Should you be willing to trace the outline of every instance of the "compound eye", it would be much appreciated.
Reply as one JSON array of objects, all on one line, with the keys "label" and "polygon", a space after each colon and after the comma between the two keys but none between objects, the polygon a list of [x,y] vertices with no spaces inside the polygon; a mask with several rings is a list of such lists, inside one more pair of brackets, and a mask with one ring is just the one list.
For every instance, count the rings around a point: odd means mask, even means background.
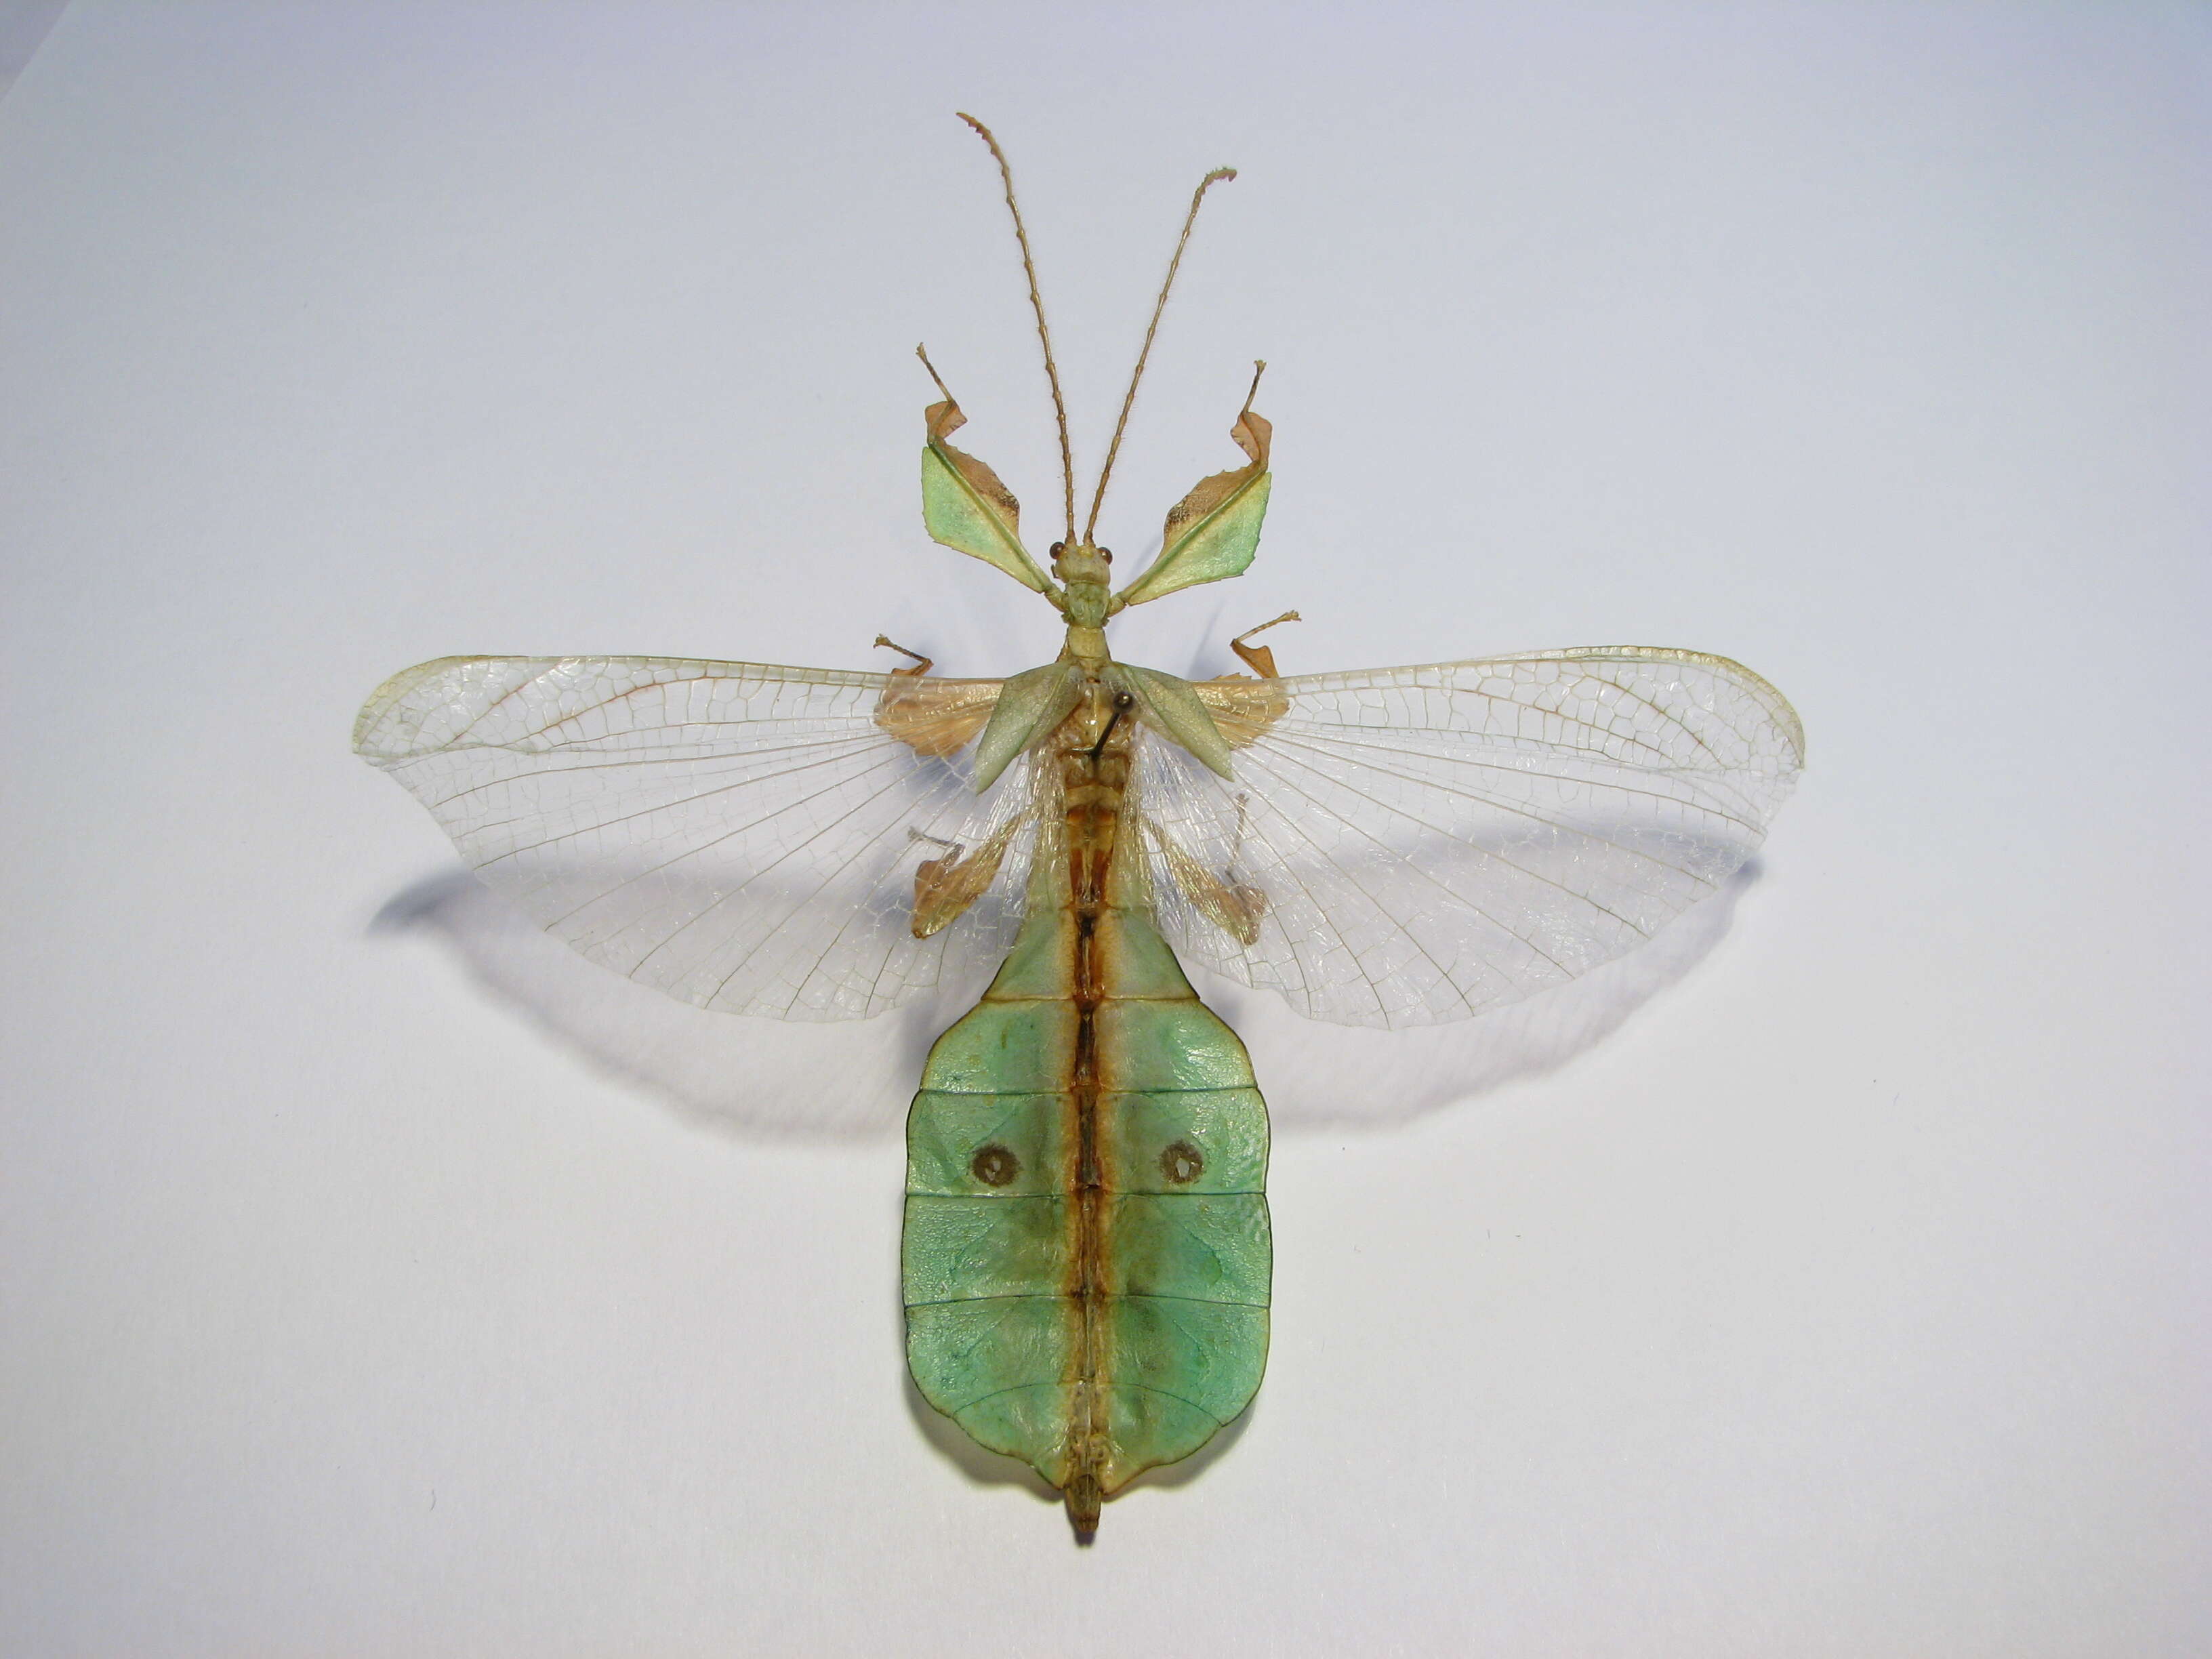
[{"label": "compound eye", "polygon": [[1102,547],[1097,550],[1102,560],[1106,563],[1111,565],[1113,556],[1109,550]]},{"label": "compound eye", "polygon": [[1061,556],[1066,548],[1066,542],[1057,541],[1050,545],[1048,556],[1055,560]]}]

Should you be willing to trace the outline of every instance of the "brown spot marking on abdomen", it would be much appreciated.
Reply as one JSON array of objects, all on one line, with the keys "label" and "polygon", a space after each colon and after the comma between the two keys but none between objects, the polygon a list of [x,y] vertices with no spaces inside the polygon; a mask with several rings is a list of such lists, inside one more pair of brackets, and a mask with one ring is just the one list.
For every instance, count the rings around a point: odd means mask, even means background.
[{"label": "brown spot marking on abdomen", "polygon": [[1188,1185],[1199,1178],[1206,1167],[1202,1154],[1187,1140],[1178,1139],[1164,1149],[1159,1158],[1159,1165],[1167,1180],[1176,1185]]}]

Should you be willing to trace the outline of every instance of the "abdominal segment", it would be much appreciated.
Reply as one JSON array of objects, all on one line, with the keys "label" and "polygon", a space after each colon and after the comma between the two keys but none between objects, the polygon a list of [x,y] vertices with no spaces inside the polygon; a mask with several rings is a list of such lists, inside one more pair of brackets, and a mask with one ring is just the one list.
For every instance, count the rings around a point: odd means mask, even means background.
[{"label": "abdominal segment", "polygon": [[1146,1468],[1188,1456],[1245,1408],[1259,1385],[1267,1352],[1271,1249],[1264,1188],[1267,1115],[1240,1040],[1200,1002],[1142,904],[1117,904],[1120,861],[1108,854],[1091,890],[1077,857],[1066,902],[1034,905],[1012,953],[983,1000],[933,1047],[910,1114],[903,1267],[909,1365],[923,1395],[985,1447],[1024,1460],[1063,1493],[1079,1533],[1096,1527],[1098,1503]]}]

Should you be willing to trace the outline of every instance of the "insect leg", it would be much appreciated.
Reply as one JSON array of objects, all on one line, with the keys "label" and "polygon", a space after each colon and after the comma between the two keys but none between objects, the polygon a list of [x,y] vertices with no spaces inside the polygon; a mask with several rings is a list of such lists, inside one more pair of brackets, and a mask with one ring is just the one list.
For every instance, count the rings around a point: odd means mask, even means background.
[{"label": "insect leg", "polygon": [[1270,647],[1248,647],[1244,642],[1258,633],[1282,623],[1303,620],[1298,612],[1291,611],[1247,630],[1231,641],[1231,650],[1262,678],[1279,678]]},{"label": "insect leg", "polygon": [[892,673],[918,678],[929,672],[933,665],[933,659],[898,644],[880,633],[874,641],[875,647],[891,649],[910,659],[915,665],[912,667],[894,669]]}]

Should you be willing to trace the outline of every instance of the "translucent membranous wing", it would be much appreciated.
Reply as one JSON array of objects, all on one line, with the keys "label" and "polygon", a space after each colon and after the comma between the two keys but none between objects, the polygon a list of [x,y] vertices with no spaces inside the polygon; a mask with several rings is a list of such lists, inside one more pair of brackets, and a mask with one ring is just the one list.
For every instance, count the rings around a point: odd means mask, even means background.
[{"label": "translucent membranous wing", "polygon": [[1151,732],[1141,741],[1139,790],[1151,883],[1164,929],[1180,954],[1248,985],[1279,991],[1303,1015],[1342,1024],[1398,1027],[1459,1019],[1528,996],[1626,953],[1719,885],[1755,850],[1802,768],[1802,730],[1785,699],[1758,676],[1725,659],[1674,650],[1608,647],[1434,665],[1197,684],[1233,751],[1235,782],[1225,782]]},{"label": "translucent membranous wing", "polygon": [[399,673],[372,696],[356,722],[356,751],[396,778],[430,811],[479,876],[594,962],[704,1008],[798,1019],[865,1018],[1003,953],[1018,924],[1030,839],[1019,834],[996,879],[957,925],[923,940],[910,927],[915,868],[955,844],[972,848],[1026,812],[1029,769],[1018,766],[981,799],[970,790],[972,739],[997,696],[997,681],[924,681],[902,676],[635,657],[445,659]]}]

